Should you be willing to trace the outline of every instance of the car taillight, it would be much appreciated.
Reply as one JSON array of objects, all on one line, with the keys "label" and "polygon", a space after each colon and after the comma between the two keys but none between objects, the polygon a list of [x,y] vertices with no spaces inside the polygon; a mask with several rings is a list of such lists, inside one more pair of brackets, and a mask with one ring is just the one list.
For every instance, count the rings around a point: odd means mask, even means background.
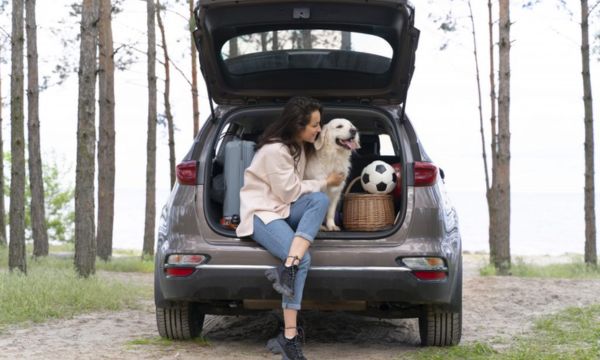
[{"label": "car taillight", "polygon": [[419,279],[428,281],[433,280],[443,280],[447,277],[446,272],[438,271],[416,271],[412,273]]},{"label": "car taillight", "polygon": [[195,268],[191,268],[187,267],[189,268],[167,268],[166,267],[165,272],[167,276],[179,277],[183,277],[191,275],[195,270]]},{"label": "car taillight", "polygon": [[166,264],[168,265],[183,266],[196,266],[201,264],[207,261],[208,257],[204,255],[196,254],[172,254],[168,256]]},{"label": "car taillight", "polygon": [[179,183],[183,185],[195,185],[197,178],[197,161],[193,160],[188,161],[184,161],[180,163],[176,167],[176,176]]},{"label": "car taillight", "polygon": [[437,173],[438,169],[434,164],[426,162],[414,162],[414,186],[420,187],[427,186],[431,186],[435,184],[437,180]]},{"label": "car taillight", "polygon": [[183,277],[191,275],[195,271],[197,266],[208,261],[208,256],[199,254],[172,254],[168,256],[166,261],[164,270],[166,275],[172,277]]},{"label": "car taillight", "polygon": [[420,280],[430,281],[431,280],[444,280],[447,276],[448,269],[443,258],[437,257],[409,257],[407,258],[397,259],[397,263],[401,263],[411,269],[413,274]]}]

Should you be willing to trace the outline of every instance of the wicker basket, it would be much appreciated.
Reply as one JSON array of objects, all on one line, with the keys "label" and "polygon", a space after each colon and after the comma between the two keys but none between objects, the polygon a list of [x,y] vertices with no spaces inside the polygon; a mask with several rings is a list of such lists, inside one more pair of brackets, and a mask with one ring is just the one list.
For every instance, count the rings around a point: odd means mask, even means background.
[{"label": "wicker basket", "polygon": [[394,221],[394,209],[393,196],[388,194],[349,193],[350,189],[360,178],[360,176],[352,180],[348,186],[344,194],[343,209],[343,223],[345,230],[352,231],[375,231],[384,229],[393,225]]}]

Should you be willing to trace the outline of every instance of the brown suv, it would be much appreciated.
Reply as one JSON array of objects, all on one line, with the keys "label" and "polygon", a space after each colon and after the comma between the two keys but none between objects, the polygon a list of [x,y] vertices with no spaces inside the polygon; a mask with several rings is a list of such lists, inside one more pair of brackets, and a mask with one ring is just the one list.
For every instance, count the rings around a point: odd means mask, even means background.
[{"label": "brown suv", "polygon": [[[399,167],[402,179],[394,198],[394,223],[378,231],[354,231],[320,232],[311,249],[312,262],[304,291],[303,308],[347,311],[388,318],[418,318],[422,345],[452,345],[460,342],[462,323],[462,271],[461,240],[456,213],[444,190],[443,175],[428,157],[403,109],[413,70],[419,32],[414,26],[414,8],[405,0],[325,0],[303,1],[269,0],[200,0],[195,12],[197,28],[194,32],[202,70],[211,99],[218,104],[197,135],[188,153],[177,168],[178,181],[162,211],[158,234],[155,279],[155,299],[158,329],[161,336],[176,339],[194,338],[201,332],[205,314],[241,314],[280,308],[280,295],[274,291],[263,272],[277,264],[277,260],[250,238],[238,238],[235,233],[235,215],[227,214],[228,196],[239,192],[244,164],[251,159],[251,146],[268,124],[280,114],[283,104],[293,95],[317,97],[324,105],[323,122],[340,117],[350,119],[360,132],[362,148],[353,155],[350,180],[359,175],[363,167],[377,159]],[[225,150],[232,141],[250,144],[233,166],[225,159]]]}]

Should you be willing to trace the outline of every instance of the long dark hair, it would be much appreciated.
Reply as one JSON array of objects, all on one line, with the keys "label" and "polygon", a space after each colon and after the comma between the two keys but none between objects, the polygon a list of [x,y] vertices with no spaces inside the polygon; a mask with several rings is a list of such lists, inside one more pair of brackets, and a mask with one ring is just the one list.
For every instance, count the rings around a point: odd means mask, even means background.
[{"label": "long dark hair", "polygon": [[[263,146],[271,143],[280,142],[288,146],[293,157],[296,166],[298,162],[301,154],[301,149],[297,141],[297,136],[310,122],[311,115],[315,110],[322,114],[322,106],[316,99],[298,96],[290,99],[285,105],[281,115],[278,119],[267,127],[258,142],[257,150]],[[304,144],[304,149],[307,156],[310,156],[314,150],[313,144]]]}]

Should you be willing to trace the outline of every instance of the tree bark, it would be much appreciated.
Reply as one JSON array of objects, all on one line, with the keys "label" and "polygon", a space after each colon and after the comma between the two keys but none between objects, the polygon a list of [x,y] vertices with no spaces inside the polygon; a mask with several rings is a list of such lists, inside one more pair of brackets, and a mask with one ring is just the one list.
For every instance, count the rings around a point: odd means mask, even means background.
[{"label": "tree bark", "polygon": [[239,38],[235,37],[229,40],[229,59],[233,58],[238,56],[238,39]]},{"label": "tree bark", "polygon": [[272,34],[272,50],[275,51],[279,49],[278,37],[278,33],[277,31],[273,31]]},{"label": "tree bark", "polygon": [[156,139],[157,105],[156,74],[155,66],[156,60],[155,12],[154,0],[146,0],[147,6],[147,39],[148,43],[147,60],[148,98],[148,122],[147,145],[146,189],[145,226],[144,232],[143,255],[153,256],[154,252],[155,222],[156,210],[155,190],[156,186]]},{"label": "tree bark", "polygon": [[171,109],[170,98],[170,59],[168,53],[168,49],[165,34],[165,29],[160,12],[161,12],[161,6],[159,0],[156,0],[156,12],[158,24],[161,36],[161,41],[163,50],[165,75],[164,98],[165,113],[167,121],[170,171],[170,184],[172,189],[175,184],[176,179],[175,168],[176,164],[174,130],[174,121]]},{"label": "tree bark", "polygon": [[111,19],[111,0],[99,0],[100,2],[98,47],[99,47],[99,132],[98,153],[98,202],[97,237],[97,254],[103,261],[108,261],[112,255],[114,212],[115,160],[115,105],[114,82],[114,52]]},{"label": "tree bark", "polygon": [[[190,29],[191,39],[191,64],[192,82],[191,91],[192,95],[193,117],[193,138],[195,138],[198,133],[199,129],[199,115],[200,117],[198,98],[197,59],[197,55],[193,33],[195,26]],[[194,0],[189,0],[189,7],[191,20],[195,23],[195,19],[193,6]]]},{"label": "tree bark", "polygon": [[490,263],[495,264],[494,260],[496,257],[497,227],[496,222],[498,210],[497,197],[497,193],[495,185],[495,178],[497,181],[497,124],[496,109],[497,101],[495,89],[496,88],[495,75],[495,55],[493,27],[494,22],[493,15],[492,0],[488,0],[488,27],[489,45],[490,71],[489,75],[490,81],[490,126],[491,138],[490,142],[491,174],[492,181],[491,186],[487,187],[486,195],[488,206],[489,220],[488,237],[490,252]]},{"label": "tree bark", "polygon": [[9,256],[9,268],[12,272],[15,268],[26,274],[27,271],[25,249],[24,218],[25,173],[24,134],[24,115],[23,100],[24,88],[23,78],[24,68],[23,59],[24,25],[23,16],[24,4],[23,0],[12,0],[12,7],[11,63],[11,173],[10,196],[10,233]]},{"label": "tree bark", "polygon": [[262,32],[260,35],[261,47],[262,52],[266,52],[267,51],[268,43],[267,34],[266,32]]},{"label": "tree bark", "polygon": [[40,143],[39,98],[38,62],[37,43],[37,27],[35,14],[36,4],[36,0],[26,0],[27,55],[27,60],[28,88],[27,92],[28,104],[28,123],[29,179],[31,194],[31,202],[30,206],[33,243],[34,246],[33,251],[33,257],[47,256],[49,251],[48,238],[45,216],[45,206],[43,176]]},{"label": "tree bark", "polygon": [[351,32],[346,31],[342,31],[341,36],[341,50],[350,51],[351,49]]},{"label": "tree bark", "polygon": [[312,47],[312,41],[311,30],[301,30],[301,44],[302,42],[301,48],[304,49],[311,49]]},{"label": "tree bark", "polygon": [[498,103],[498,126],[497,157],[496,164],[497,170],[493,180],[493,184],[497,209],[496,216],[490,219],[490,233],[493,233],[493,264],[501,275],[508,274],[511,266],[510,251],[510,128],[509,124],[510,116],[510,29],[509,0],[499,0],[499,80]]},{"label": "tree bark", "polygon": [[485,140],[483,120],[481,86],[479,64],[478,58],[477,43],[475,28],[475,24],[472,9],[471,2],[472,1],[468,0],[467,3],[469,10],[469,15],[471,23],[472,34],[473,42],[473,50],[475,66],[477,88],[478,100],[478,109],[480,124],[480,131],[482,146],[482,153],[484,169],[485,179],[485,187],[487,192],[490,186],[489,181],[487,158]]},{"label": "tree bark", "polygon": [[596,234],[595,197],[594,172],[593,102],[591,83],[590,65],[589,32],[589,8],[587,0],[581,0],[581,48],[582,66],[584,114],[585,140],[584,146],[585,160],[584,210],[585,215],[585,243],[584,260],[586,264],[597,265]]},{"label": "tree bark", "polygon": [[[3,120],[2,107],[3,109],[2,96],[2,81],[1,70],[0,73],[0,247],[7,247],[7,242],[5,209],[4,196],[4,164],[3,141],[2,126]],[[0,51],[3,49],[0,45]],[[1,67],[1,61],[0,63],[0,69]]]},{"label": "tree bark", "polygon": [[97,0],[83,0],[82,13],[79,71],[78,118],[76,175],[75,194],[75,266],[79,275],[83,277],[87,277],[95,272],[96,243],[95,238],[95,224],[94,183],[96,134],[95,129],[95,97],[97,34],[98,6]]}]

